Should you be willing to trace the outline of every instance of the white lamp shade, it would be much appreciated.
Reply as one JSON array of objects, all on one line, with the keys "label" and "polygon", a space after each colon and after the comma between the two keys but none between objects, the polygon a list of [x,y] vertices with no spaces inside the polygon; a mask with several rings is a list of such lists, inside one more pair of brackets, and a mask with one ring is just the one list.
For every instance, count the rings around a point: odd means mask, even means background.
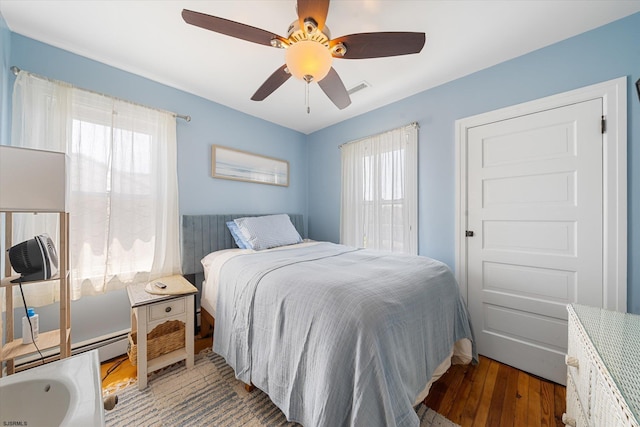
[{"label": "white lamp shade", "polygon": [[66,202],[67,186],[67,170],[68,158],[64,153],[7,146],[0,145],[0,211],[19,212],[67,212]]},{"label": "white lamp shade", "polygon": [[310,40],[305,40],[293,44],[286,49],[285,56],[285,62],[290,73],[295,77],[302,80],[307,75],[312,76],[314,81],[318,82],[326,76],[331,68],[333,58],[328,48],[318,42]]}]

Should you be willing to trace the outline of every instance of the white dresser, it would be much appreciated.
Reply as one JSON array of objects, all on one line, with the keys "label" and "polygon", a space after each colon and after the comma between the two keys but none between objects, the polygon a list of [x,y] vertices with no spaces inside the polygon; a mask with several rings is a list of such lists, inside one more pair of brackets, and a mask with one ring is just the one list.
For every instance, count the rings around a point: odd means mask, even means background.
[{"label": "white dresser", "polygon": [[574,304],[568,307],[569,317],[568,350],[566,361],[568,366],[566,396],[567,406],[563,421],[566,425],[573,426],[609,427],[640,426],[640,316]]}]

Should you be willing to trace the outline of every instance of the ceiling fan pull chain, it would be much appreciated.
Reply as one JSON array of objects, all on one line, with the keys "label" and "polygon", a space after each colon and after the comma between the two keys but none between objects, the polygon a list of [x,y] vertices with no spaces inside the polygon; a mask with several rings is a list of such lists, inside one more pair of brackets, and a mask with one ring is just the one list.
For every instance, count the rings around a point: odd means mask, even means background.
[{"label": "ceiling fan pull chain", "polygon": [[307,80],[305,87],[306,85],[305,94],[305,99],[307,110],[307,114],[310,114],[310,100],[309,87],[309,83]]}]

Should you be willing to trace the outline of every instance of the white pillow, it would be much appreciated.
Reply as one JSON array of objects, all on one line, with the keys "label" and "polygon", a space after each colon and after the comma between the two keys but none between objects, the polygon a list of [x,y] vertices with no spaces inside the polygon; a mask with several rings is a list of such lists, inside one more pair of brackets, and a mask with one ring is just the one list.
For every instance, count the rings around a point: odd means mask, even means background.
[{"label": "white pillow", "polygon": [[246,217],[233,220],[238,226],[240,232],[251,249],[260,250],[299,243],[301,243],[302,239],[287,214],[280,214],[256,217]]}]

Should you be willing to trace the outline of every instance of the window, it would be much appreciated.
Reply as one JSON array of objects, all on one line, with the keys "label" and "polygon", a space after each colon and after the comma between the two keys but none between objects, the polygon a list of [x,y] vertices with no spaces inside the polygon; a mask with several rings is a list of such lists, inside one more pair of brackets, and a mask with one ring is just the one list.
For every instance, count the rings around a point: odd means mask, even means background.
[{"label": "window", "polygon": [[341,242],[348,245],[397,252],[417,254],[417,123],[346,144],[341,146],[342,168]]},{"label": "window", "polygon": [[[180,273],[178,231],[177,167],[175,119],[171,113],[151,109],[21,72],[15,83],[12,137],[12,145],[66,152],[70,158],[68,170],[70,246],[70,262],[72,298],[77,299],[82,295],[118,288],[135,281],[149,281],[155,277]],[[47,224],[38,224],[39,219],[25,217],[22,221],[35,223],[24,228],[25,237],[36,231],[56,235],[58,231],[49,229]]]}]

